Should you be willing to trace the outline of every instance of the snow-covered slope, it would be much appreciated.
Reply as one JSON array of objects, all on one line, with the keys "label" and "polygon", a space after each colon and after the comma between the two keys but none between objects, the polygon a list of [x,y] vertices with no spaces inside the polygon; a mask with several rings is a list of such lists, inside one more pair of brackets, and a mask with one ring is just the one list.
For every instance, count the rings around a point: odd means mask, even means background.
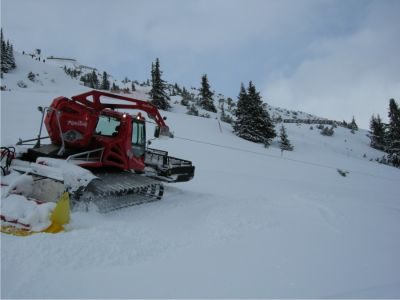
[{"label": "snow-covered slope", "polygon": [[[71,90],[75,91],[77,86],[84,84],[78,79],[83,75],[90,73],[94,70],[100,79],[104,72],[94,68],[83,65],[77,60],[68,58],[58,58],[58,57],[33,54],[22,54],[15,52],[15,56],[18,63],[18,69],[7,74],[0,85],[5,86],[6,90],[19,91],[28,90],[30,93],[32,90],[39,91],[54,91],[59,90],[66,91]],[[284,108],[276,107],[268,105],[267,108],[270,115],[273,119],[319,120],[324,119],[320,117],[300,111],[296,111]],[[139,99],[146,99],[150,88],[146,82],[139,83],[136,79],[135,82],[136,91],[130,91],[131,95]],[[122,80],[115,78],[110,74],[108,74],[108,79],[122,89],[130,90],[132,86],[132,80],[126,78]],[[78,71],[80,75],[75,78],[66,75],[64,68]],[[209,114],[212,118],[221,114],[221,107],[217,105],[218,114],[213,114],[203,110],[198,107],[200,114]],[[225,96],[214,91],[215,105],[221,99],[227,100]],[[190,91],[193,97],[199,96],[199,88],[191,87]],[[171,102],[176,103],[180,103],[182,96],[171,96]],[[29,72],[33,72],[36,78],[32,81],[27,78]],[[186,107],[178,107],[179,111],[184,113],[187,111]],[[174,85],[168,85],[171,92]],[[229,111],[225,109],[225,113],[232,115]],[[233,100],[234,104],[237,101]]]},{"label": "snow-covered slope", "polygon": [[[171,155],[192,160],[196,168],[195,178],[187,183],[167,184],[163,200],[102,215],[95,212],[73,212],[68,231],[57,235],[38,234],[23,238],[1,234],[1,298],[300,298],[400,297],[400,225],[399,170],[368,161],[383,154],[369,147],[369,141],[363,129],[353,134],[347,129],[337,128],[333,137],[322,136],[316,128],[310,131],[310,125],[285,124],[296,151],[281,153],[275,142],[268,150],[258,144],[250,143],[233,135],[230,125],[211,118],[192,117],[182,113],[182,106],[174,105],[172,112],[163,112],[176,138],[153,141],[152,147],[167,150]],[[1,110],[2,144],[14,143],[18,137],[28,138],[37,135],[40,115],[34,108],[39,105],[48,105],[53,97],[61,95],[70,96],[86,88],[56,79],[56,84],[32,89],[2,91]],[[346,177],[339,176],[338,168],[349,172]],[[14,74],[6,74],[6,82]]]},{"label": "snow-covered slope", "polygon": [[[38,61],[28,55],[23,55],[15,51],[14,53],[17,64],[17,69],[13,70],[6,74],[2,80],[2,86],[5,86],[6,90],[17,91],[40,92],[48,93],[57,92],[64,89],[67,90],[75,90],[80,87],[75,80],[70,79],[60,67],[49,62]],[[36,76],[34,81],[29,80],[27,76],[30,71]],[[26,88],[18,86],[18,82],[22,82],[26,84]]]},{"label": "snow-covered slope", "polygon": [[283,120],[286,119],[309,120],[317,120],[326,119],[311,114],[300,111],[296,111],[283,108],[276,107],[267,105],[267,108],[270,115],[273,119],[277,119],[279,118]]}]

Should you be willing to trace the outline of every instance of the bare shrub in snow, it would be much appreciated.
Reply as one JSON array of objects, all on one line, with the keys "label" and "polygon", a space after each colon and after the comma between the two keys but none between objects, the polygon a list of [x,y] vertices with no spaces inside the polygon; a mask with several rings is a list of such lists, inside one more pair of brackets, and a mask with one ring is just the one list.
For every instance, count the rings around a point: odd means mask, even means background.
[{"label": "bare shrub in snow", "polygon": [[199,113],[195,105],[193,104],[189,107],[188,108],[187,114],[190,115],[198,116],[199,114]]},{"label": "bare shrub in snow", "polygon": [[200,117],[206,118],[210,118],[210,115],[207,113],[203,113],[205,114],[200,114]]},{"label": "bare shrub in snow", "polygon": [[334,133],[334,128],[332,127],[328,128],[330,127],[323,127],[323,128],[320,133],[322,134],[320,135],[328,136],[332,136]]},{"label": "bare shrub in snow", "polygon": [[20,80],[17,82],[17,86],[21,88],[27,88],[27,84],[22,80]]},{"label": "bare shrub in snow", "polygon": [[35,81],[36,76],[33,72],[29,72],[27,76],[28,79],[33,82]]}]

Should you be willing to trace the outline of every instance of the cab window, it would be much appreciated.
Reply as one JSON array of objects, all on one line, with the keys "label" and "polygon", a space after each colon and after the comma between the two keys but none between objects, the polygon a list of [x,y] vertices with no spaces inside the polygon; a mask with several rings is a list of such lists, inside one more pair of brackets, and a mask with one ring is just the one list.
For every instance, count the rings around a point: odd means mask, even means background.
[{"label": "cab window", "polygon": [[120,126],[120,121],[118,118],[104,115],[100,115],[99,118],[96,129],[96,133],[97,135],[110,136],[116,136],[118,133]]},{"label": "cab window", "polygon": [[145,152],[146,137],[145,134],[145,127],[144,123],[135,121],[133,121],[132,128],[132,146],[133,152],[136,157],[138,157],[142,156]]}]

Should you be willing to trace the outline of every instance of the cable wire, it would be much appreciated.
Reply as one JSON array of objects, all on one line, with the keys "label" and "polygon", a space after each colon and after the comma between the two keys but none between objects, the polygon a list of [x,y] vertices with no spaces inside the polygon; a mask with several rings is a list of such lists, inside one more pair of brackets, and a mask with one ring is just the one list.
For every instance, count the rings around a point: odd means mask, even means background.
[{"label": "cable wire", "polygon": [[[331,166],[312,162],[296,159],[283,157],[271,154],[258,152],[231,146],[222,145],[214,143],[208,142],[182,137],[175,136],[176,140],[177,139],[188,141],[200,144],[208,145],[221,148],[242,152],[254,154],[256,155],[268,157],[276,159],[281,159],[294,162],[321,168],[332,169],[337,171],[340,170],[336,167]],[[347,170],[347,171],[358,174],[362,175],[391,181],[397,182],[399,181],[392,178],[386,177],[364,172],[353,170]]]}]

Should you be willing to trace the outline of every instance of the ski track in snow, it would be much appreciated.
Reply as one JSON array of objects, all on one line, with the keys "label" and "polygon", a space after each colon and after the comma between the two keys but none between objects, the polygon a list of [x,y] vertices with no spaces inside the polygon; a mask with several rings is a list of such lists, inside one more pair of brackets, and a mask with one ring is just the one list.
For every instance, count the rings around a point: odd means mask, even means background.
[{"label": "ski track in snow", "polygon": [[[154,140],[151,147],[167,150],[171,155],[192,160],[197,169],[194,179],[188,183],[166,184],[164,198],[160,201],[127,208],[103,215],[93,211],[74,211],[66,232],[54,235],[41,233],[23,238],[1,234],[1,298],[315,298],[400,297],[400,242],[398,238],[400,228],[398,183],[400,179],[400,170],[368,161],[383,154],[369,147],[365,129],[352,134],[347,129],[337,128],[333,137],[322,137],[316,128],[310,130],[308,125],[285,124],[289,137],[295,148],[295,152],[281,154],[276,142],[268,149],[233,136],[231,126],[221,122],[221,134],[217,120],[186,116],[179,105],[173,105],[172,112],[162,112],[176,136],[226,146],[230,149],[180,139]],[[86,91],[56,67],[19,57],[18,70],[4,76],[12,92],[2,92],[1,111],[2,145],[15,143],[19,137],[30,138],[37,135],[40,117],[36,110],[37,105],[48,106],[53,98],[61,95],[70,96]],[[46,72],[46,78],[39,76],[44,85],[29,83],[29,89],[20,89],[14,84],[31,70]],[[335,168],[349,171],[347,177],[340,176]],[[149,123],[148,134],[154,128]]]}]

